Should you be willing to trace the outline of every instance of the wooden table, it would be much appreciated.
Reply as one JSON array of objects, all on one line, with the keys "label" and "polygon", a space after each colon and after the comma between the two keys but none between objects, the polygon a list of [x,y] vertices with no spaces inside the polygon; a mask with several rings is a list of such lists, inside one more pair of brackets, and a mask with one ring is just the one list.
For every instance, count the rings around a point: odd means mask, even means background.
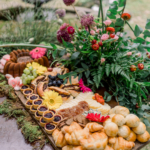
[{"label": "wooden table", "polygon": [[[61,148],[56,147],[56,146],[53,139],[51,135],[48,135],[45,131],[43,127],[41,127],[39,123],[31,112],[27,109],[26,109],[29,113],[31,116],[35,121],[41,128],[44,134],[45,134],[49,141],[52,145],[55,150],[61,150]],[[141,143],[137,141],[135,143],[135,147],[131,150],[139,150],[144,147],[148,144],[150,143],[150,139],[149,141],[145,143]],[[16,94],[20,100],[23,105],[25,106],[26,101],[27,101],[23,94],[22,95],[21,91],[15,91]],[[108,104],[112,107],[116,106],[117,105],[119,104],[115,101],[113,100],[111,100]]]}]

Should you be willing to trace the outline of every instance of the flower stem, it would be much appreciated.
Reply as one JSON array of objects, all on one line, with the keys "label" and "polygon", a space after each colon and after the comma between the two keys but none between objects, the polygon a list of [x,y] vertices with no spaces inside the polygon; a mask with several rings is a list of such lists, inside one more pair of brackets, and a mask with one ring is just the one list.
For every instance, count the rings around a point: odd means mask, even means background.
[{"label": "flower stem", "polygon": [[130,28],[133,32],[134,34],[134,31],[130,24],[126,21],[125,22]]},{"label": "flower stem", "polygon": [[79,19],[80,21],[80,17],[79,14],[78,14],[76,9],[74,5],[72,5]]},{"label": "flower stem", "polygon": [[[99,18],[100,18],[100,11],[101,9],[99,4],[99,6],[98,17]],[[98,20],[99,20],[100,19],[98,19]]]},{"label": "flower stem", "polygon": [[104,30],[104,25],[103,21],[104,21],[103,9],[102,0],[100,0],[100,8],[102,21],[102,33]]}]

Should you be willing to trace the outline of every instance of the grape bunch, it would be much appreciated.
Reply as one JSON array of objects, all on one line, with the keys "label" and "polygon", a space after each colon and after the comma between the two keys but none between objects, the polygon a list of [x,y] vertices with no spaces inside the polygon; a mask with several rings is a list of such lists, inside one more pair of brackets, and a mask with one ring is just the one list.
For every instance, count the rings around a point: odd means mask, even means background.
[{"label": "grape bunch", "polygon": [[60,87],[61,83],[62,85],[64,81],[58,78],[58,77],[60,74],[55,75],[57,76],[53,76],[49,75],[49,77],[48,75],[49,79],[48,85],[49,87],[52,86]]},{"label": "grape bunch", "polygon": [[28,68],[24,69],[23,73],[21,77],[23,84],[26,85],[31,83],[31,81],[37,77],[37,73],[35,68],[34,70],[32,66],[31,66]]}]

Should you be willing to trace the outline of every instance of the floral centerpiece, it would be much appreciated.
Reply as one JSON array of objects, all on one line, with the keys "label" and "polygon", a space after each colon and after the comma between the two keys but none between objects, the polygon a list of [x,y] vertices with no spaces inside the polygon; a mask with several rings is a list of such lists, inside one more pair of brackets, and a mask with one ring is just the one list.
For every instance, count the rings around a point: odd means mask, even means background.
[{"label": "floral centerpiece", "polygon": [[[102,0],[100,0],[100,5],[98,15],[98,17],[95,17],[89,14],[86,14],[80,17],[78,14],[81,26],[75,28],[66,23],[61,26],[57,33],[57,38],[60,43],[62,43],[65,48],[59,51],[55,45],[52,45],[55,50],[52,55],[56,57],[56,53],[60,56],[66,54],[69,56],[67,60],[61,60],[65,66],[69,66],[72,71],[60,77],[66,80],[69,78],[79,76],[79,80],[82,78],[87,86],[91,87],[93,91],[101,87],[106,86],[111,93],[105,92],[105,96],[104,98],[107,102],[111,100],[112,96],[114,96],[119,104],[128,107],[132,113],[137,113],[140,117],[149,116],[143,111],[150,108],[142,99],[147,99],[148,91],[150,84],[149,79],[150,73],[149,69],[150,55],[149,51],[150,45],[147,41],[147,37],[150,37],[150,20],[148,19],[144,30],[137,25],[136,25],[134,30],[130,25],[128,20],[131,19],[131,15],[125,12],[126,0],[115,1],[111,3],[106,15],[106,16],[103,15],[103,11]],[[126,36],[124,29],[124,25],[128,25],[135,35],[135,39]],[[72,5],[74,1],[67,1],[63,0],[66,5]],[[149,125],[146,119],[143,120]],[[104,17],[106,18],[104,21]]]}]

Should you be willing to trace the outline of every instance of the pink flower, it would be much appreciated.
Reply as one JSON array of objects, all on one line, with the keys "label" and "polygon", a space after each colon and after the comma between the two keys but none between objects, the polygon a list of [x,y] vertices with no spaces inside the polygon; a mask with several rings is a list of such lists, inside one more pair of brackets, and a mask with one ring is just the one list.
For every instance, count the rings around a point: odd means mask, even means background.
[{"label": "pink flower", "polygon": [[96,31],[97,29],[96,25],[95,27],[92,28]]},{"label": "pink flower", "polygon": [[20,90],[20,88],[23,84],[22,85],[22,81],[20,77],[15,77],[17,78],[10,77],[12,76],[8,74],[7,73],[6,78],[8,78],[8,84],[14,88],[16,90]]},{"label": "pink flower", "polygon": [[123,33],[119,32],[117,32],[116,35],[120,37],[123,37]]},{"label": "pink flower", "polygon": [[13,78],[9,78],[8,83],[8,84],[14,88],[17,84],[17,81]]},{"label": "pink flower", "polygon": [[75,33],[75,29],[71,26],[70,25],[67,29],[68,33],[70,34],[74,34]]},{"label": "pink flower", "polygon": [[137,53],[136,56],[137,57],[141,57],[141,53]]},{"label": "pink flower", "polygon": [[109,39],[109,35],[107,34],[103,34],[101,38],[102,41],[108,40]]},{"label": "pink flower", "polygon": [[90,33],[91,35],[95,35],[95,31],[93,30],[91,30]]},{"label": "pink flower", "polygon": [[110,20],[105,20],[103,23],[107,26],[108,26],[113,22]]},{"label": "pink flower", "polygon": [[83,80],[81,78],[79,82],[79,88],[80,86],[81,90],[83,93],[88,92],[92,92],[92,90],[84,85]]},{"label": "pink flower", "polygon": [[132,54],[132,52],[127,52],[127,56],[131,56]]},{"label": "pink flower", "polygon": [[6,60],[5,59],[1,59],[0,61],[3,66],[5,66],[6,62]]},{"label": "pink flower", "polygon": [[16,77],[15,80],[16,80],[17,86],[21,87],[23,85],[22,82],[21,78],[20,77]]},{"label": "pink flower", "polygon": [[81,25],[85,27],[87,27],[91,26],[94,22],[94,17],[92,15],[88,14],[84,15],[81,17]]},{"label": "pink flower", "polygon": [[96,33],[100,33],[100,30],[102,33],[102,29],[98,29],[97,28]]},{"label": "pink flower", "polygon": [[66,10],[64,9],[57,9],[55,12],[55,14],[59,16],[61,18],[63,18],[66,14]]},{"label": "pink flower", "polygon": [[40,58],[45,55],[46,51],[46,48],[42,48],[38,47],[36,48],[31,51],[30,50],[30,54],[33,59],[37,59]]},{"label": "pink flower", "polygon": [[0,73],[5,73],[3,72],[5,71],[0,69]]},{"label": "pink flower", "polygon": [[9,78],[13,78],[13,76],[9,74],[7,74],[4,76],[8,79],[6,80],[9,80]]},{"label": "pink flower", "polygon": [[101,64],[105,62],[105,58],[101,58]]},{"label": "pink flower", "polygon": [[6,54],[8,55],[5,55],[1,58],[7,61],[11,60],[10,59],[10,55]]},{"label": "pink flower", "polygon": [[116,41],[120,38],[116,35],[115,36],[113,39],[115,39],[115,41]]},{"label": "pink flower", "polygon": [[3,70],[4,68],[4,67],[1,63],[0,65],[0,70]]},{"label": "pink flower", "polygon": [[67,28],[68,26],[69,28],[69,24],[65,23],[60,27],[60,30],[66,30]]}]

